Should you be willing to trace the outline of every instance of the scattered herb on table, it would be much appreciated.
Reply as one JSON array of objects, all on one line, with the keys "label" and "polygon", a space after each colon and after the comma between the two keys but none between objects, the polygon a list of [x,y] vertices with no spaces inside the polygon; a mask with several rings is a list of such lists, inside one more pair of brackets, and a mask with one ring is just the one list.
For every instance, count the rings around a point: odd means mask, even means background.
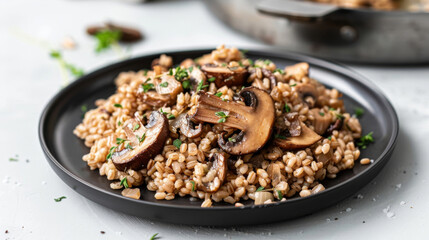
[{"label": "scattered herb on table", "polygon": [[84,73],[84,71],[80,68],[77,67],[72,64],[65,61],[60,51],[56,50],[52,50],[50,51],[50,55],[53,59],[57,60],[60,66],[61,72],[62,77],[65,85],[67,85],[69,83],[69,79],[68,74],[69,74],[75,77],[79,77],[83,75]]},{"label": "scattered herb on table", "polygon": [[161,238],[157,235],[160,233],[156,233],[149,239],[152,240],[156,240]]},{"label": "scattered herb on table", "polygon": [[9,158],[9,161],[13,162],[17,162],[19,160],[16,158],[11,158],[13,157]]},{"label": "scattered herb on table", "polygon": [[64,199],[66,199],[66,197],[64,196],[62,196],[58,198],[54,198],[55,203],[56,202],[60,202]]},{"label": "scattered herb on table", "polygon": [[121,180],[120,185],[123,186],[125,188],[129,188],[128,182],[126,177],[125,177]]},{"label": "scattered herb on table", "polygon": [[222,111],[218,111],[220,112],[216,112],[215,115],[219,117],[220,119],[219,118],[218,123],[224,123],[229,116]]}]

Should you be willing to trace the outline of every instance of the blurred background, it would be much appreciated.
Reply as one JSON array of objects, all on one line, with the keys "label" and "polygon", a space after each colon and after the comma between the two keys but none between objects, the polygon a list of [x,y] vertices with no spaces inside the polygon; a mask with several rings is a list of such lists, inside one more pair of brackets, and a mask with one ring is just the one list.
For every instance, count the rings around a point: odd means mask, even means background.
[{"label": "blurred background", "polygon": [[[411,236],[417,239],[425,239],[429,195],[424,191],[429,165],[425,160],[427,156],[426,145],[429,132],[429,97],[428,93],[429,64],[429,6],[426,0],[319,0],[315,1],[269,0],[144,1],[134,0],[15,0],[0,2],[0,28],[3,32],[0,38],[0,67],[1,71],[0,132],[4,134],[0,141],[4,156],[1,161],[0,181],[0,238],[5,239],[74,239],[78,237],[85,239],[149,239],[156,232],[164,239],[211,239],[215,237],[230,239],[305,239],[319,237],[321,232],[332,231],[332,239],[383,238],[400,239]],[[164,224],[130,216],[105,208],[84,198],[65,185],[49,167],[39,146],[37,132],[38,119],[46,103],[62,88],[80,76],[117,61],[150,53],[203,48],[213,48],[222,44],[247,49],[274,49],[278,51],[294,51],[340,62],[362,74],[379,86],[393,104],[399,116],[401,127],[398,145],[390,162],[373,182],[359,192],[362,197],[348,199],[335,206],[309,216],[292,221],[268,225],[234,228],[210,228]],[[114,32],[118,30],[131,34],[128,40],[112,34],[98,34],[106,29]],[[69,200],[57,204],[51,199],[65,194]],[[387,217],[386,211],[395,213]]]}]

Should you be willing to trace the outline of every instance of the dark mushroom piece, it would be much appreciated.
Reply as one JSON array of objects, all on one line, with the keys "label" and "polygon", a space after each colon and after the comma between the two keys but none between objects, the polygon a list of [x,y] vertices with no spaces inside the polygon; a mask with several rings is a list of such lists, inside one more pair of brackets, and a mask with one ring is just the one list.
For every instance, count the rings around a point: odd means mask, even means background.
[{"label": "dark mushroom piece", "polygon": [[[246,105],[243,105],[236,102],[228,102],[222,101],[219,97],[205,93],[200,93],[198,104],[194,113],[192,116],[192,120],[200,122],[205,122],[219,124],[236,129],[241,130],[236,136],[225,140],[225,133],[222,133],[218,140],[219,146],[226,152],[233,155],[242,155],[252,153],[261,149],[267,142],[271,135],[273,128],[275,116],[274,103],[270,95],[264,91],[254,87],[246,87],[238,94],[243,98]],[[222,119],[219,116],[219,111],[228,116]]]},{"label": "dark mushroom piece", "polygon": [[171,122],[170,127],[173,132],[177,132],[178,129],[180,129],[180,132],[184,135],[189,138],[194,138],[199,137],[202,133],[202,125],[201,123],[197,124],[193,122],[192,121],[190,117],[187,113],[182,113],[175,119]]},{"label": "dark mushroom piece", "polygon": [[301,123],[301,133],[299,136],[293,137],[286,137],[285,139],[277,138],[275,139],[274,143],[281,148],[285,150],[293,150],[302,149],[308,147],[312,145],[321,139],[322,137],[306,126],[305,124]]},{"label": "dark mushroom piece", "polygon": [[296,137],[300,135],[301,135],[301,124],[298,117],[298,113],[296,112],[292,112],[290,113],[282,114],[280,117],[276,118],[275,127],[276,134],[279,135],[286,137],[291,137],[289,136]]},{"label": "dark mushroom piece", "polygon": [[339,130],[341,129],[343,124],[343,120],[342,118],[338,118],[333,124],[330,124],[326,131],[325,135],[327,136],[331,135],[334,130]]},{"label": "dark mushroom piece", "polygon": [[87,33],[91,35],[95,35],[100,32],[108,30],[113,31],[118,31],[122,34],[121,35],[119,40],[123,42],[135,42],[140,40],[144,37],[143,36],[139,30],[133,28],[122,26],[112,23],[106,23],[105,25],[99,26],[91,26],[86,29]]},{"label": "dark mushroom piece", "polygon": [[311,149],[313,153],[313,154],[318,162],[322,162],[324,165],[324,166],[328,165],[331,160],[332,160],[334,156],[333,152],[332,147],[330,149],[326,154],[322,152],[321,154],[316,154],[314,153],[316,149],[319,146],[315,146]]},{"label": "dark mushroom piece", "polygon": [[315,86],[311,84],[307,83],[301,83],[296,86],[295,89],[298,93],[300,98],[310,107],[308,108],[313,108],[315,105],[319,95],[317,90]]},{"label": "dark mushroom piece", "polygon": [[314,127],[314,131],[318,134],[320,135],[324,135],[326,131],[331,124],[331,115],[329,112],[325,112],[322,110],[318,108],[314,108],[309,111],[309,113],[313,118],[313,120],[311,122]]},{"label": "dark mushroom piece", "polygon": [[150,115],[147,126],[143,126],[142,122],[138,118],[130,119],[124,123],[124,130],[126,134],[129,145],[121,150],[117,151],[112,154],[112,161],[116,168],[121,171],[125,171],[127,169],[140,170],[147,164],[150,159],[154,158],[157,154],[161,153],[168,136],[168,121],[164,114],[157,111],[155,111]]},{"label": "dark mushroom piece", "polygon": [[218,66],[210,64],[201,67],[201,70],[206,74],[207,78],[211,78],[214,77],[215,79],[215,85],[219,88],[225,86],[225,85],[229,87],[236,86],[242,86],[245,82],[249,74],[246,68],[240,67],[236,67]]},{"label": "dark mushroom piece", "polygon": [[210,157],[210,162],[208,163],[210,167],[208,172],[207,175],[210,174],[216,174],[213,180],[208,182],[204,182],[204,176],[202,180],[203,184],[202,185],[198,185],[198,188],[203,191],[209,193],[213,193],[218,191],[220,187],[223,183],[226,177],[227,171],[227,161],[222,153],[212,153]]},{"label": "dark mushroom piece", "polygon": [[[260,68],[262,73],[262,76],[269,79],[270,81],[270,89],[273,89],[276,85],[277,87],[277,80],[274,74],[269,70],[265,68]],[[256,73],[256,69],[258,68],[254,68],[250,70],[249,71],[250,74]],[[262,86],[257,86],[262,84],[262,82],[258,82],[260,83],[256,83],[256,87],[263,89]]]}]

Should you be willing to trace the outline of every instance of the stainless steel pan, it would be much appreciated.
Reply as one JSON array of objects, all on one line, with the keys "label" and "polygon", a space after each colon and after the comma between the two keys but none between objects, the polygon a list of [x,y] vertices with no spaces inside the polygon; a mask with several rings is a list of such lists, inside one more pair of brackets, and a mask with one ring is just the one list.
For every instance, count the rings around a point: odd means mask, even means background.
[{"label": "stainless steel pan", "polygon": [[332,5],[309,2],[286,0],[205,0],[206,4],[216,16],[233,28],[251,36],[273,45],[281,46],[288,50],[300,52],[320,57],[352,62],[387,64],[406,64],[429,63],[429,12],[412,12],[400,10],[392,11],[380,11],[369,9],[347,9]]}]

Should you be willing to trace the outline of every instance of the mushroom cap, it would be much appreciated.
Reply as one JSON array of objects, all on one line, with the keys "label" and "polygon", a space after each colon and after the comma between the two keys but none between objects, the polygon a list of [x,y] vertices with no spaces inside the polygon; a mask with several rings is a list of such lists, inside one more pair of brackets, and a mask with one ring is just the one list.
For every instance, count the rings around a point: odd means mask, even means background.
[{"label": "mushroom cap", "polygon": [[218,66],[209,64],[201,67],[201,70],[206,74],[207,78],[211,78],[214,77],[215,79],[215,85],[219,88],[225,86],[225,85],[229,87],[236,86],[240,86],[244,84],[249,74],[246,68],[240,67],[228,67]]},{"label": "mushroom cap", "polygon": [[226,178],[227,170],[227,161],[223,153],[212,153],[210,157],[211,162],[211,166],[208,172],[212,171],[216,171],[216,175],[213,180],[207,183],[198,186],[199,189],[205,191],[203,192],[212,193],[217,192],[223,183]]},{"label": "mushroom cap", "polygon": [[281,148],[285,150],[293,150],[302,149],[308,147],[312,145],[321,139],[322,137],[306,126],[305,124],[301,123],[302,131],[301,130],[301,135],[294,137],[288,137],[285,139],[275,139],[274,143]]},{"label": "mushroom cap", "polygon": [[134,124],[124,123],[125,127],[129,129],[126,130],[127,137],[130,142],[132,149],[125,148],[120,151],[114,152],[112,156],[112,161],[116,168],[121,171],[125,171],[126,169],[141,170],[148,162],[151,159],[161,152],[167,139],[169,131],[167,118],[162,113],[155,111],[150,115],[148,124],[145,127],[141,126],[142,130],[138,131],[141,135],[145,134],[145,138],[142,142],[136,141],[137,137],[141,138],[143,136],[135,136],[131,129]]}]

